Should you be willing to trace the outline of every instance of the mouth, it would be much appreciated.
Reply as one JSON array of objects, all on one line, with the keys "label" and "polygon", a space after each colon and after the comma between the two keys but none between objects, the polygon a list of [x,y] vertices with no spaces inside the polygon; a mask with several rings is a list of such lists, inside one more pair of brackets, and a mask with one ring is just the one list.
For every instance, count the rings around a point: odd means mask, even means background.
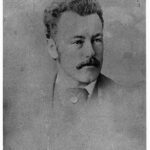
[{"label": "mouth", "polygon": [[92,72],[98,68],[94,66],[86,66],[82,68],[83,70],[92,71]]},{"label": "mouth", "polygon": [[100,64],[99,62],[95,62],[91,63],[82,63],[80,64],[76,67],[78,70],[84,68],[97,68],[101,65]]},{"label": "mouth", "polygon": [[83,62],[82,62],[76,66],[76,69],[80,70],[81,69],[84,67],[90,67],[94,68],[92,67],[99,68],[100,64],[100,61],[94,57],[91,57],[91,58]]},{"label": "mouth", "polygon": [[84,66],[82,67],[84,68],[97,68],[99,66],[92,64],[88,64]]}]

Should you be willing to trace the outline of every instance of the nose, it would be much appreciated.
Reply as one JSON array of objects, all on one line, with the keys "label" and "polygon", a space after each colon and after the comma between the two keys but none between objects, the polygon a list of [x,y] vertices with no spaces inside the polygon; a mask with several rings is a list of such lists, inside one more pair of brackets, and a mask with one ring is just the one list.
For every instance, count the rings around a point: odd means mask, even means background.
[{"label": "nose", "polygon": [[95,55],[95,52],[92,45],[91,41],[87,41],[85,46],[86,56],[87,57],[91,57]]}]

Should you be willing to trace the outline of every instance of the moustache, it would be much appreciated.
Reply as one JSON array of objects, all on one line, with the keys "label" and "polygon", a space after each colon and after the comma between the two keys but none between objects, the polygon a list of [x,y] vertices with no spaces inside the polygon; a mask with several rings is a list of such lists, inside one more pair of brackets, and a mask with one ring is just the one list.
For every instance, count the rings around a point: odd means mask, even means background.
[{"label": "moustache", "polygon": [[90,59],[83,62],[82,62],[75,67],[78,69],[78,70],[84,67],[85,66],[92,66],[99,67],[100,65],[100,61],[98,60],[94,57],[90,58]]}]

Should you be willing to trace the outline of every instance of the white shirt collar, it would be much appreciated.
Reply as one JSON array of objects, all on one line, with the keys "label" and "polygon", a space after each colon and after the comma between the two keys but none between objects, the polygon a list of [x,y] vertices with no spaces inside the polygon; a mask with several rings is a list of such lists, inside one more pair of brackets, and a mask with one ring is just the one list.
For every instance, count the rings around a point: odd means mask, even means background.
[{"label": "white shirt collar", "polygon": [[88,97],[91,97],[92,94],[96,83],[96,81],[95,81],[91,83],[85,87],[84,88],[88,91],[89,95]]},{"label": "white shirt collar", "polygon": [[[88,97],[90,98],[93,92],[96,82],[95,80],[94,82],[93,82],[88,85],[84,87],[88,92],[89,93]],[[57,83],[61,82],[61,80],[58,74],[57,73],[56,82]]]}]

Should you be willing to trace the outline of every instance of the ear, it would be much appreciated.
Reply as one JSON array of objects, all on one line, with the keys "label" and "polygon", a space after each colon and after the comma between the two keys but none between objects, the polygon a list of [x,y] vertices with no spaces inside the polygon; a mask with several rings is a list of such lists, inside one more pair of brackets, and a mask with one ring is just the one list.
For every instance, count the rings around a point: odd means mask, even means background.
[{"label": "ear", "polygon": [[54,40],[50,38],[49,40],[48,38],[48,51],[52,58],[56,60],[58,58],[58,54],[56,45]]}]

